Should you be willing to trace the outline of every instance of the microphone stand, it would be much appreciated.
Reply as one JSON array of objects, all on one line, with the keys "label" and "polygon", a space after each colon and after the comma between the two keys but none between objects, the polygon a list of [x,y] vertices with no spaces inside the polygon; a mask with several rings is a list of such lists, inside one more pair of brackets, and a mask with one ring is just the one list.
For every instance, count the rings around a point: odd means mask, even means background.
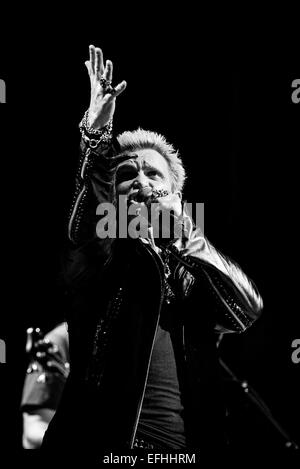
[{"label": "microphone stand", "polygon": [[245,380],[241,380],[237,377],[223,360],[219,358],[219,363],[223,369],[233,382],[237,384],[241,388],[246,399],[253,403],[260,412],[269,422],[276,431],[280,434],[284,441],[284,446],[286,449],[298,451],[299,447],[297,443],[293,441],[285,430],[281,426],[276,420],[273,416],[270,410],[262,399],[259,395],[249,383]]}]

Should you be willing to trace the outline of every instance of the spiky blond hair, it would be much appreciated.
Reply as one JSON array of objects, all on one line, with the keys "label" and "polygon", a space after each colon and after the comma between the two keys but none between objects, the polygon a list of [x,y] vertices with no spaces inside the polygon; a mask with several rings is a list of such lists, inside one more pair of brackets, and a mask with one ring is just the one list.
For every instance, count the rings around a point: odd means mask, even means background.
[{"label": "spiky blond hair", "polygon": [[172,144],[168,143],[164,136],[155,132],[142,129],[141,127],[133,131],[126,131],[121,134],[117,138],[121,148],[120,153],[121,154],[147,148],[155,150],[165,158],[169,166],[170,173],[173,181],[173,191],[182,191],[186,177],[186,175],[184,167],[178,151],[176,151]]}]

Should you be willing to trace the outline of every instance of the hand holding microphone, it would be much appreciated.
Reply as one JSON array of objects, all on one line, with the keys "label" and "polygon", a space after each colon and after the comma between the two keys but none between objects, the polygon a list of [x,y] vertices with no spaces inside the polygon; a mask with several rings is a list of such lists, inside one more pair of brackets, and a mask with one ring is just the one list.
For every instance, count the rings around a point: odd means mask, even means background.
[{"label": "hand holding microphone", "polygon": [[146,224],[151,230],[151,237],[154,236],[156,242],[160,244],[162,240],[167,241],[180,237],[182,232],[182,210],[181,197],[179,193],[171,193],[164,189],[152,189],[150,186],[140,187],[142,188],[128,201],[135,206],[135,217],[139,217],[141,223]]}]

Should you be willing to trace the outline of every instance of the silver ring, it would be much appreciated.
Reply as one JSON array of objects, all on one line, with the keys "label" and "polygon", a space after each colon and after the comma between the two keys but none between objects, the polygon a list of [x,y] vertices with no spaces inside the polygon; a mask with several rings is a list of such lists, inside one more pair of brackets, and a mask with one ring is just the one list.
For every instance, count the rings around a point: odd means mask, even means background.
[{"label": "silver ring", "polygon": [[108,94],[108,93],[112,94],[116,91],[114,87],[111,85],[111,81],[109,80],[108,80],[102,76],[100,78],[100,84],[102,87],[104,91],[104,94]]},{"label": "silver ring", "polygon": [[167,197],[165,196],[169,195],[169,191],[162,189],[158,190],[154,189],[152,193],[152,197],[156,199],[156,198]]},{"label": "silver ring", "polygon": [[106,79],[106,78],[103,77],[105,76],[101,76],[100,78],[100,82],[101,86],[105,87],[104,88],[111,85],[111,81]]}]

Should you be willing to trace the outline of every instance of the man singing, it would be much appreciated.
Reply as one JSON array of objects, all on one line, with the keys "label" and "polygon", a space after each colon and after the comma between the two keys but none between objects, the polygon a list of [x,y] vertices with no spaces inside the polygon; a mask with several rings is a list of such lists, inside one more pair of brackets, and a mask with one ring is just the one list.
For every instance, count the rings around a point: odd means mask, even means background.
[{"label": "man singing", "polygon": [[[80,125],[82,137],[80,162],[76,182],[76,189],[69,222],[69,247],[64,264],[64,275],[68,300],[68,324],[71,370],[59,408],[46,433],[43,447],[96,455],[108,450],[128,451],[137,448],[162,452],[184,450],[217,451],[225,443],[224,408],[220,387],[216,343],[221,332],[244,332],[258,317],[262,309],[262,300],[253,284],[235,263],[220,253],[212,246],[182,207],[182,191],[185,178],[185,171],[179,154],[161,135],[140,129],[114,137],[112,121],[118,96],[126,89],[126,82],[112,86],[113,67],[109,60],[104,63],[101,49],[90,46],[90,57],[86,64],[90,78],[91,94],[90,106]],[[102,210],[108,203],[117,208],[116,220],[106,219],[106,225],[116,223],[124,233],[123,219],[119,212],[126,206],[128,213],[126,229],[131,223],[131,232],[121,236],[119,229],[105,236]],[[172,220],[170,236],[165,236],[166,220]],[[143,232],[141,226],[146,219]]]}]

